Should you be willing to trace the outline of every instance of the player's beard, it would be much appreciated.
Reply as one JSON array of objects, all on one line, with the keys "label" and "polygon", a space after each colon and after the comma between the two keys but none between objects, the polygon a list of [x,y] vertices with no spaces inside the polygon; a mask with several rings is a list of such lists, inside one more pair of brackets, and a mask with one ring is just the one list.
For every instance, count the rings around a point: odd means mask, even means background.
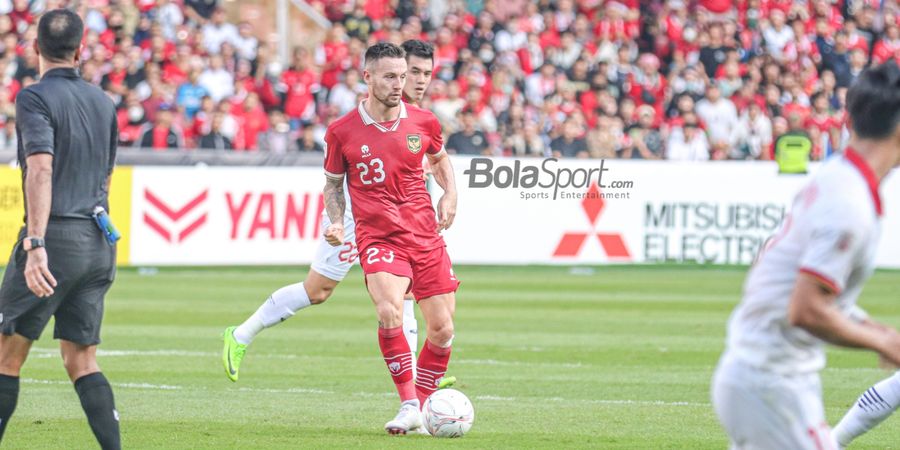
[{"label": "player's beard", "polygon": [[398,106],[402,100],[402,90],[400,95],[395,98],[390,94],[383,96],[383,97],[373,93],[374,97],[381,103],[388,107],[392,108]]}]

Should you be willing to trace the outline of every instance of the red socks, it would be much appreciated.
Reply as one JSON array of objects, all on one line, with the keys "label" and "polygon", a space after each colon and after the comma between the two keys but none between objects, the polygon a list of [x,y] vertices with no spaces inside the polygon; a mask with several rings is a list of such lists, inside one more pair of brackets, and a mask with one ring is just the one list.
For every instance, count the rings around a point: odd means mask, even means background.
[{"label": "red socks", "polygon": [[[412,361],[411,352],[407,341],[402,332],[402,326],[393,328],[379,328],[378,333],[380,347],[386,364],[400,396],[401,402],[416,399],[416,389],[413,382]],[[444,369],[447,363],[445,357]]]},{"label": "red socks", "polygon": [[417,366],[417,373],[415,383],[415,392],[420,402],[420,405],[424,405],[425,400],[436,390],[441,379],[445,374],[450,359],[451,347],[443,348],[434,345],[426,339],[425,344],[419,356]]}]

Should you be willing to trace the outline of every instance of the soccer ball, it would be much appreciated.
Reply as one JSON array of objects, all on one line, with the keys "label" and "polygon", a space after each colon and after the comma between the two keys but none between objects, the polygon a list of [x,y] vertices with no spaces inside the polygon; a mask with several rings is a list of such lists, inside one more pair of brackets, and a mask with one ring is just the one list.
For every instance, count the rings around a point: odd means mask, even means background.
[{"label": "soccer ball", "polygon": [[426,399],[423,409],[424,425],[428,432],[435,437],[447,438],[462,437],[471,427],[474,420],[474,409],[469,399],[462,392],[452,389],[442,389],[435,392]]}]

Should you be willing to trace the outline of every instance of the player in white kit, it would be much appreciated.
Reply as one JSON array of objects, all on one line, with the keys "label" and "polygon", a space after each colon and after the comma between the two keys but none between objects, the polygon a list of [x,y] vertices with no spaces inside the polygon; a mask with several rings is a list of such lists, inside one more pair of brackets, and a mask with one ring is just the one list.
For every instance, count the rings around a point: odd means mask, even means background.
[{"label": "player in white kit", "polygon": [[[346,210],[344,216],[344,245],[332,246],[321,237],[312,264],[306,279],[302,282],[282,287],[273,293],[256,311],[240,325],[226,328],[224,332],[223,364],[226,374],[231,381],[238,381],[240,366],[248,345],[264,329],[274,326],[291,317],[298,311],[309,306],[325,302],[356,261],[358,251],[355,241],[355,223],[350,206],[350,196],[345,194]],[[403,99],[408,103],[417,104],[421,101],[432,78],[433,66],[433,46],[420,40],[410,40],[403,43],[409,69],[407,80],[403,89]],[[403,331],[412,353],[412,363],[415,368],[415,352],[417,348],[417,323],[414,312],[414,299],[410,296],[406,296],[403,309]],[[324,210],[321,219],[321,230],[326,230],[332,223]],[[447,387],[455,381],[455,377],[445,377],[439,387]]]},{"label": "player in white kit", "polygon": [[853,134],[847,151],[823,164],[795,199],[790,213],[778,234],[770,241],[748,274],[742,300],[729,318],[727,346],[713,378],[712,397],[715,410],[731,441],[732,449],[764,449],[823,450],[836,448],[825,418],[819,372],[825,365],[825,343],[874,350],[891,363],[900,364],[900,332],[869,319],[855,303],[866,279],[872,274],[880,233],[881,202],[878,187],[881,180],[900,160],[900,71],[893,62],[864,72],[846,96]]}]

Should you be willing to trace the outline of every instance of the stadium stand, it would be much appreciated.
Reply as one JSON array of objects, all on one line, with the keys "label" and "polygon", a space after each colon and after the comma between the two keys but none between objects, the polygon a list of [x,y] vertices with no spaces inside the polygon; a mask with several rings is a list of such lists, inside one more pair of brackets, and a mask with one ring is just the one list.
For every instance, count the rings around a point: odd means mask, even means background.
[{"label": "stadium stand", "polygon": [[464,147],[487,155],[665,159],[773,159],[774,141],[787,132],[808,134],[813,143],[811,158],[820,160],[841,147],[846,88],[867,64],[900,59],[900,9],[896,0],[535,0],[404,0],[310,1],[332,24],[323,41],[294,49],[286,66],[277,61],[275,45],[258,38],[252,22],[229,23],[225,9],[207,0],[97,0],[73,2],[54,0],[0,0],[0,148],[14,146],[15,94],[37,78],[37,59],[32,46],[37,16],[47,8],[75,5],[87,24],[82,76],[102,86],[119,105],[120,142],[150,152],[204,147],[233,152],[320,152],[325,126],[366,95],[361,81],[362,55],[368,43],[421,38],[435,43],[435,79],[423,106],[433,110],[444,124],[446,137],[484,136],[485,143]]}]

